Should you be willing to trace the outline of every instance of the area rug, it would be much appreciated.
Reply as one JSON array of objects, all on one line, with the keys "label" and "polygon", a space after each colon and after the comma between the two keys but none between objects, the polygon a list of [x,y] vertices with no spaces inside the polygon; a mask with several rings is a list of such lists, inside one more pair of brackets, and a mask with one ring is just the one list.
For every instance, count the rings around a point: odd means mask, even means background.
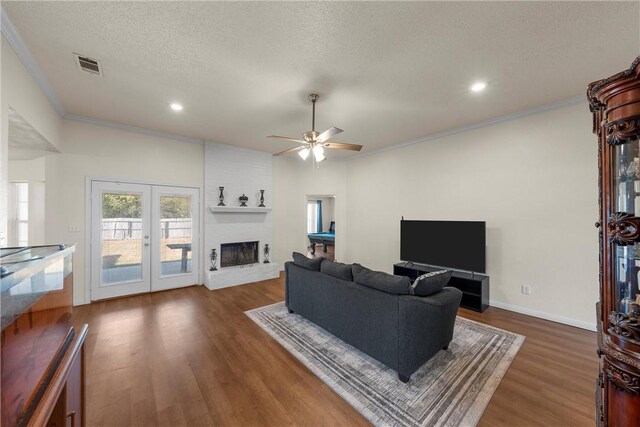
[{"label": "area rug", "polygon": [[400,381],[396,372],[344,342],[318,326],[298,315],[288,313],[284,301],[245,312],[250,318],[351,405],[375,425],[382,426],[471,426],[476,425],[493,394],[525,339],[523,336],[458,317],[456,321],[454,337],[447,351],[441,351],[413,374],[409,383],[405,384]]}]

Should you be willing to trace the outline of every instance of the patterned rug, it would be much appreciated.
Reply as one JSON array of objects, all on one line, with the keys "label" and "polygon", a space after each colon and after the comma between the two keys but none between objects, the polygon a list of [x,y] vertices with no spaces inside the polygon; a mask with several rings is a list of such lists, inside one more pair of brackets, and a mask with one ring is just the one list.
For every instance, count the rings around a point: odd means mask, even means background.
[{"label": "patterned rug", "polygon": [[456,321],[454,337],[447,351],[441,351],[413,374],[409,383],[405,384],[399,381],[397,373],[300,316],[288,312],[283,302],[245,312],[248,316],[343,398],[375,425],[384,426],[472,426],[476,424],[525,339],[523,336],[458,317]]}]

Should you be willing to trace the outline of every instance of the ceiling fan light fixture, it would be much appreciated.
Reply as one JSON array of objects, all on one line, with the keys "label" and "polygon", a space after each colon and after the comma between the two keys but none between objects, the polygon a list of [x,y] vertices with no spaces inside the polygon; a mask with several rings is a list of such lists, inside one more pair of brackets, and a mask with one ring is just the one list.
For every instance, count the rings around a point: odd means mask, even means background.
[{"label": "ceiling fan light fixture", "polygon": [[310,153],[310,151],[308,148],[304,148],[298,152],[298,155],[304,160],[306,160]]},{"label": "ceiling fan light fixture", "polygon": [[319,162],[323,161],[326,158],[324,154],[324,147],[321,145],[317,145],[313,147],[313,153],[316,161]]},{"label": "ceiling fan light fixture", "polygon": [[305,161],[313,151],[313,157],[316,163],[325,160],[325,148],[357,151],[361,151],[362,145],[333,142],[329,142],[334,136],[343,132],[343,130],[333,126],[321,133],[315,130],[315,104],[318,99],[318,94],[310,94],[309,99],[312,103],[312,130],[302,133],[302,139],[273,135],[267,137],[301,144],[303,145],[276,153],[272,156],[281,156],[296,152]]}]

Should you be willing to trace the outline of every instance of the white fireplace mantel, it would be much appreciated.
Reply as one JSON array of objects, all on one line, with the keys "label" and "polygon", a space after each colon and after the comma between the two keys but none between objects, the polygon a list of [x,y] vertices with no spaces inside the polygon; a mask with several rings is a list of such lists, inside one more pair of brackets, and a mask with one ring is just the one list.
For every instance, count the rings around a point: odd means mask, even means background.
[{"label": "white fireplace mantel", "polygon": [[265,213],[269,212],[273,209],[269,207],[252,207],[230,206],[209,206],[209,210],[213,213]]}]

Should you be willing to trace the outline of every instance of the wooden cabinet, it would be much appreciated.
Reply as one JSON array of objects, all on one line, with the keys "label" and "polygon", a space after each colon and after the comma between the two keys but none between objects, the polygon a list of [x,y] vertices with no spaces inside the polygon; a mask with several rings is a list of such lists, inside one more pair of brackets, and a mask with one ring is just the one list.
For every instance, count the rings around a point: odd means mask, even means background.
[{"label": "wooden cabinet", "polygon": [[639,285],[640,263],[640,55],[632,64],[630,68],[610,77],[592,83],[588,86],[587,94],[593,117],[593,131],[597,135],[598,149],[600,219],[596,223],[599,233],[600,265],[600,300],[597,306],[598,352],[600,359],[600,370],[597,382],[596,402],[598,424],[606,426],[640,426],[640,294]]},{"label": "wooden cabinet", "polygon": [[79,354],[75,358],[71,365],[65,388],[66,400],[66,407],[67,427],[84,426],[86,414],[84,408],[84,345],[81,346]]},{"label": "wooden cabinet", "polygon": [[84,396],[84,344],[88,329],[86,324],[78,329],[74,326],[72,314],[73,273],[72,262],[73,246],[55,245],[49,246],[14,248],[0,248],[0,295],[1,299],[0,406],[2,427],[26,426],[77,427],[85,425]]},{"label": "wooden cabinet", "polygon": [[81,427],[85,425],[84,392],[84,342],[88,328],[85,324],[79,335],[67,352],[43,397],[38,408],[28,422],[27,426],[68,427]]}]

